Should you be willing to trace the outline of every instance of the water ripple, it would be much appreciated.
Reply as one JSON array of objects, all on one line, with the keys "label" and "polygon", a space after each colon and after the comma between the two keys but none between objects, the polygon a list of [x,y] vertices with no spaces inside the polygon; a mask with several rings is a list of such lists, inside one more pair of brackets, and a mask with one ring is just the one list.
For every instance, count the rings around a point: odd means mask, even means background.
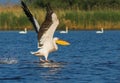
[{"label": "water ripple", "polygon": [[25,79],[20,76],[16,76],[14,77],[6,77],[0,78],[0,80],[18,80]]}]

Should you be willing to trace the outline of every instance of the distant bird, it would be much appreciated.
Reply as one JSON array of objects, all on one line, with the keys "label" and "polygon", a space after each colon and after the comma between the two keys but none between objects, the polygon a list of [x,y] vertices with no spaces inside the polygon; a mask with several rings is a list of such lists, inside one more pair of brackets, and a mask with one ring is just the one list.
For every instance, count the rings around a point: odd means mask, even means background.
[{"label": "distant bird", "polygon": [[101,31],[96,31],[96,33],[104,33],[103,27],[102,29],[101,27]]},{"label": "distant bird", "polygon": [[18,33],[23,34],[27,34],[27,28],[25,28],[24,31],[21,31]]},{"label": "distant bird", "polygon": [[64,31],[60,31],[60,33],[68,33],[68,27],[66,25],[66,30]]},{"label": "distant bird", "polygon": [[[31,54],[33,54],[39,57],[40,57],[40,61],[43,62],[49,62],[48,57],[49,53],[54,52],[52,51],[57,51],[58,49],[58,48],[57,44],[64,45],[68,45],[71,44],[66,41],[61,40],[57,37],[53,38],[54,34],[54,33],[56,29],[59,24],[59,21],[56,14],[55,14],[50,6],[50,4],[48,4],[46,5],[46,9],[47,13],[46,11],[46,16],[44,21],[41,25],[40,27],[37,21],[33,16],[26,5],[23,1],[21,1],[22,7],[26,15],[29,19],[33,25],[36,32],[38,36],[38,47],[40,48],[39,50],[35,52],[31,52]],[[43,55],[45,58],[45,60],[42,59]]]}]

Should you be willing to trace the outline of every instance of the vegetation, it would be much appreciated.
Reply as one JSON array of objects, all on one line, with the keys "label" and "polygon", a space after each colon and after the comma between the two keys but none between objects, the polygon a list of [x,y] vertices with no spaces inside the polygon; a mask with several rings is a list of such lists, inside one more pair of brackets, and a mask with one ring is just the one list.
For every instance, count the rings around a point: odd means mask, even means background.
[{"label": "vegetation", "polygon": [[[46,3],[50,3],[52,7],[57,14],[60,21],[60,25],[59,25],[58,29],[63,29],[67,26],[70,28],[68,29],[77,30],[93,30],[98,29],[101,27],[111,30],[120,29],[120,0],[51,0],[23,0],[26,2],[30,9],[33,15],[36,17],[40,24],[42,23],[45,17],[45,13],[46,13],[45,9],[45,5]],[[28,19],[25,15],[23,11],[22,12],[22,8],[18,5],[19,6],[2,7],[1,5],[0,10],[0,30],[21,30],[26,27],[30,30],[32,30],[33,29],[31,24]]]},{"label": "vegetation", "polygon": [[51,7],[57,8],[70,9],[68,8],[73,9],[88,10],[104,9],[120,9],[120,0],[51,0],[53,1],[49,0],[23,0],[26,2],[31,5],[35,7],[43,7],[41,8],[45,7],[46,2],[47,3],[49,3],[53,6]]}]

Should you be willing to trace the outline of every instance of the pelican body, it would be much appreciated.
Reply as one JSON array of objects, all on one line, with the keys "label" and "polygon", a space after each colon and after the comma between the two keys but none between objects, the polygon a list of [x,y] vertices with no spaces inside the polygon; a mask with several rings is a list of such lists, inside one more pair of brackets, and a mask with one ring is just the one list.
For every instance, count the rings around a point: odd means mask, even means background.
[{"label": "pelican body", "polygon": [[[37,33],[38,45],[39,50],[35,52],[31,52],[31,54],[35,54],[33,55],[40,57],[40,61],[48,61],[48,57],[49,53],[54,52],[52,51],[57,51],[58,47],[57,46],[56,41],[60,39],[56,37],[54,38],[53,39],[54,33],[56,29],[59,24],[59,21],[56,14],[55,14],[50,6],[50,4],[47,4],[46,7],[46,12],[47,10],[46,15],[44,22],[40,25],[42,26],[40,26],[35,17],[34,18],[30,11],[26,5],[23,1],[21,1],[22,7],[26,15],[29,19],[33,25],[36,32]],[[45,60],[42,59],[43,55],[45,58]],[[68,42],[67,44],[69,44]]]}]

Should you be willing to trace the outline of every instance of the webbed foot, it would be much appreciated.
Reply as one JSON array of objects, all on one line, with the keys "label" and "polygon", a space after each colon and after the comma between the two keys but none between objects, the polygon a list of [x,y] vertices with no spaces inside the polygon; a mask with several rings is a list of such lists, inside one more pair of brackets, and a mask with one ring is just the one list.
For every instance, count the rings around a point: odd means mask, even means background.
[{"label": "webbed foot", "polygon": [[53,60],[40,60],[41,63],[48,63],[55,62]]}]

